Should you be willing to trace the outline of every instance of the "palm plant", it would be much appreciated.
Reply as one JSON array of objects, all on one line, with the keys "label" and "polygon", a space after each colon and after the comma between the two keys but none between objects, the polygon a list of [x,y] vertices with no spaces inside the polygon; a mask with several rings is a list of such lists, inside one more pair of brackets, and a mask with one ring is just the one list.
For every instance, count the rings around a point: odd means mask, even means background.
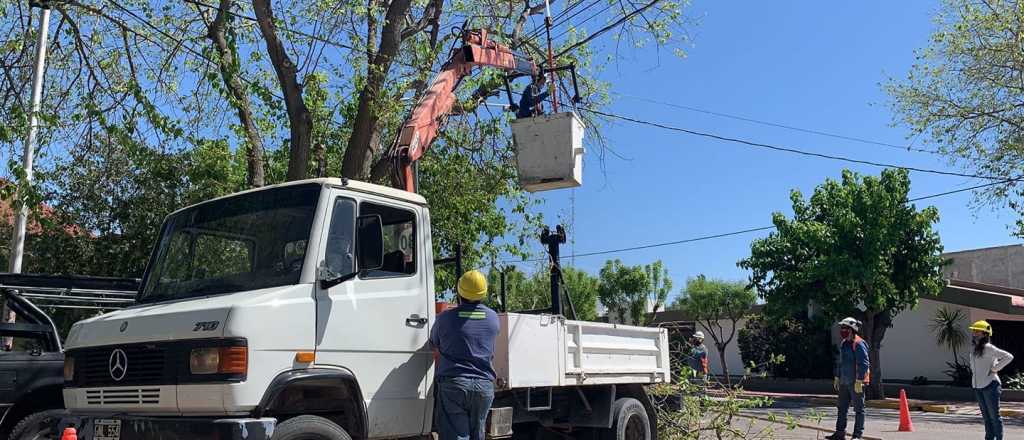
[{"label": "palm plant", "polygon": [[968,337],[964,329],[964,322],[967,316],[965,312],[961,309],[951,309],[944,306],[936,311],[935,315],[932,319],[931,329],[936,338],[936,342],[941,346],[945,346],[952,351],[954,358],[954,364],[959,364],[958,350],[966,343]]}]

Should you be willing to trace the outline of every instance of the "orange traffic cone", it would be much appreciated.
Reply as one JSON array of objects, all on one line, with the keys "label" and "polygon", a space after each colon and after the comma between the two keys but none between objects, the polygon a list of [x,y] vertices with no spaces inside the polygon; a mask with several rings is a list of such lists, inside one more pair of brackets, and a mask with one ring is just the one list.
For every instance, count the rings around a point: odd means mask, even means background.
[{"label": "orange traffic cone", "polygon": [[898,430],[900,432],[913,432],[914,430],[909,412],[909,406],[906,395],[905,390],[901,388],[900,393],[900,422]]},{"label": "orange traffic cone", "polygon": [[68,427],[64,429],[60,440],[78,440],[76,429],[73,427]]}]

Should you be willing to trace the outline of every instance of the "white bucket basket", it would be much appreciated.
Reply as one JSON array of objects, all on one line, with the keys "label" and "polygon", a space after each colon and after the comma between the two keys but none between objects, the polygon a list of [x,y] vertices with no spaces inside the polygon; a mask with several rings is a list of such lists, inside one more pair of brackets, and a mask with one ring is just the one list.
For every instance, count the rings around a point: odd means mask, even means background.
[{"label": "white bucket basket", "polygon": [[529,192],[535,192],[582,186],[583,144],[584,126],[581,120],[571,111],[514,120],[511,125],[513,137],[517,152],[517,166],[520,185]]}]

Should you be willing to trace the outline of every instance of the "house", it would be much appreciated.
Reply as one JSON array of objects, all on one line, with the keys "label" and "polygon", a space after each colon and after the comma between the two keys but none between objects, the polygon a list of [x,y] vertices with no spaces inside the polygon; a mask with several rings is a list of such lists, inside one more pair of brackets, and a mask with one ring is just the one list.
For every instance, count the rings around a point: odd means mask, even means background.
[{"label": "house", "polygon": [[[1024,244],[951,252],[943,255],[951,261],[944,271],[946,285],[937,296],[921,299],[917,307],[902,312],[894,318],[893,325],[886,333],[880,353],[885,381],[910,381],[918,377],[925,377],[930,381],[950,381],[946,371],[950,369],[946,362],[953,362],[953,354],[948,348],[938,345],[932,327],[933,318],[940,308],[959,309],[965,316],[963,324],[964,329],[975,321],[984,319],[992,324],[994,332],[993,343],[1017,355],[1017,359],[1004,370],[1004,376],[1024,370]],[[699,330],[708,335],[706,343],[709,353],[709,364],[712,374],[721,374],[722,369],[718,354],[708,331],[704,326],[695,323],[679,311],[667,311],[653,315],[650,325],[681,329],[687,332]],[[745,368],[735,338],[726,350],[726,361],[731,374],[741,374]],[[719,322],[727,333],[731,328],[731,321],[723,320]],[[966,358],[969,347],[965,345],[958,353],[961,358]],[[746,322],[739,321],[737,332]],[[758,306],[752,312],[759,312]]]}]

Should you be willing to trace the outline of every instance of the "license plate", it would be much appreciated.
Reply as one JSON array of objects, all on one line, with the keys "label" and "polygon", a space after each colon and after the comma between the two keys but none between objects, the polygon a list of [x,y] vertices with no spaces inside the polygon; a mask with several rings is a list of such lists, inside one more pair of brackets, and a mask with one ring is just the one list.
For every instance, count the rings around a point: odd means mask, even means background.
[{"label": "license plate", "polygon": [[94,421],[94,440],[121,440],[121,420],[107,420],[99,419]]}]

